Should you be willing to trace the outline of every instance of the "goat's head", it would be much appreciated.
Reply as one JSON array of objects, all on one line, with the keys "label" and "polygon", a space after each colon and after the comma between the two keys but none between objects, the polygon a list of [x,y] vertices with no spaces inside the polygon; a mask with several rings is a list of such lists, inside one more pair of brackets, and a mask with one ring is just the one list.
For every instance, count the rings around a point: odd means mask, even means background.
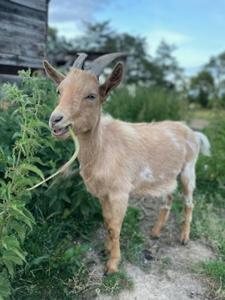
[{"label": "goat's head", "polygon": [[74,63],[72,68],[66,76],[59,72],[45,60],[44,63],[44,67],[46,72],[51,79],[53,79],[58,86],[59,98],[59,103],[50,116],[49,124],[53,134],[58,137],[63,138],[68,137],[68,128],[71,124],[77,134],[89,132],[97,125],[100,117],[101,109],[101,105],[105,100],[111,89],[115,88],[122,81],[123,71],[123,64],[120,62],[116,65],[110,75],[103,84],[99,85],[98,77],[105,67],[115,59],[125,55],[121,53],[113,53],[111,54],[103,55],[92,62],[89,69],[84,69],[84,63],[87,57],[87,54],[80,54]]}]

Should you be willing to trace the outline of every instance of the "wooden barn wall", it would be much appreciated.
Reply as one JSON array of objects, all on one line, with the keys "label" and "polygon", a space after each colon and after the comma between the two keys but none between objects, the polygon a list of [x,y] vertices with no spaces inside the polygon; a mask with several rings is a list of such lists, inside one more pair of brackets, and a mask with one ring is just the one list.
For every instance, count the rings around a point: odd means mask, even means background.
[{"label": "wooden barn wall", "polygon": [[0,73],[5,74],[9,73],[14,74],[16,69],[25,67],[28,67],[36,69],[41,67],[43,58],[45,55],[45,51],[47,32],[47,16],[48,0],[0,0]]}]

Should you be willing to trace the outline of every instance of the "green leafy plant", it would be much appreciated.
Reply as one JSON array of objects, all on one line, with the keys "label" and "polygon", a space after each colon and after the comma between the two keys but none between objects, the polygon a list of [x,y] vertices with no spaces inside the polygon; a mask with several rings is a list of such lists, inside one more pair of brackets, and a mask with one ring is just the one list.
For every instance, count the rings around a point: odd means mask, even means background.
[{"label": "green leafy plant", "polygon": [[[86,191],[79,176],[74,177],[74,170],[68,169],[65,173],[54,180],[46,190],[46,184],[31,192],[26,189],[34,185],[46,176],[55,172],[70,157],[74,147],[72,141],[65,142],[63,148],[60,143],[53,139],[48,128],[48,119],[57,98],[54,85],[40,76],[31,77],[30,71],[20,73],[21,81],[20,86],[7,84],[2,87],[0,101],[0,124],[1,128],[0,147],[0,221],[0,285],[4,286],[0,291],[0,297],[7,298],[11,293],[11,285],[14,275],[16,266],[22,269],[25,262],[27,268],[30,264],[30,249],[23,246],[27,236],[31,236],[31,231],[35,223],[34,218],[39,222],[51,220],[59,216],[64,220],[73,214],[77,219],[76,224],[99,213],[99,206]],[[73,252],[74,257],[78,257],[78,253]],[[78,166],[75,162],[75,174]],[[62,182],[66,183],[62,189]],[[36,257],[37,261],[42,259]]]},{"label": "green leafy plant", "polygon": [[[38,177],[44,178],[42,171],[35,166],[37,149],[40,147],[42,140],[40,136],[41,129],[46,126],[38,117],[42,93],[36,90],[37,94],[33,93],[31,97],[15,86],[8,85],[4,85],[3,90],[4,96],[11,105],[11,112],[7,111],[6,115],[1,115],[1,123],[6,126],[8,120],[7,115],[10,115],[10,119],[11,123],[15,123],[19,131],[11,132],[13,142],[10,149],[5,144],[1,143],[1,155],[0,160],[2,177],[0,180],[0,196],[1,200],[0,205],[0,267],[1,271],[0,279],[0,283],[4,288],[0,289],[0,297],[7,297],[10,293],[10,287],[9,278],[13,278],[16,265],[22,265],[26,260],[26,253],[22,248],[25,237],[28,231],[31,230],[34,223],[34,219],[31,213],[25,206],[31,198],[31,193],[25,189],[36,181]],[[30,77],[29,73],[22,72],[21,74],[24,85]]]}]

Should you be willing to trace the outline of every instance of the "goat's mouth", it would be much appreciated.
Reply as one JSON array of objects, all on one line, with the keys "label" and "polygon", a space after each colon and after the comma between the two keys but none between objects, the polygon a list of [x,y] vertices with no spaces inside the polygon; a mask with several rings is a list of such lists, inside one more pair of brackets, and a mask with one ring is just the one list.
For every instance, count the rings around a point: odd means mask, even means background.
[{"label": "goat's mouth", "polygon": [[56,137],[61,137],[65,135],[67,132],[68,134],[69,127],[70,125],[65,126],[67,127],[59,128],[53,128],[52,130],[52,134]]}]

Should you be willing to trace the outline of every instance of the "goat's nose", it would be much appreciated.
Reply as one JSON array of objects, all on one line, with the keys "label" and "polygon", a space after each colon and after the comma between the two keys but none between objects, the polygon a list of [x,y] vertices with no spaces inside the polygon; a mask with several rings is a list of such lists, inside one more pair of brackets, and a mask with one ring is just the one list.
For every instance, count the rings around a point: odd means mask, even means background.
[{"label": "goat's nose", "polygon": [[59,122],[63,119],[63,115],[59,113],[55,113],[54,115],[53,113],[50,119],[51,124],[54,125]]}]

